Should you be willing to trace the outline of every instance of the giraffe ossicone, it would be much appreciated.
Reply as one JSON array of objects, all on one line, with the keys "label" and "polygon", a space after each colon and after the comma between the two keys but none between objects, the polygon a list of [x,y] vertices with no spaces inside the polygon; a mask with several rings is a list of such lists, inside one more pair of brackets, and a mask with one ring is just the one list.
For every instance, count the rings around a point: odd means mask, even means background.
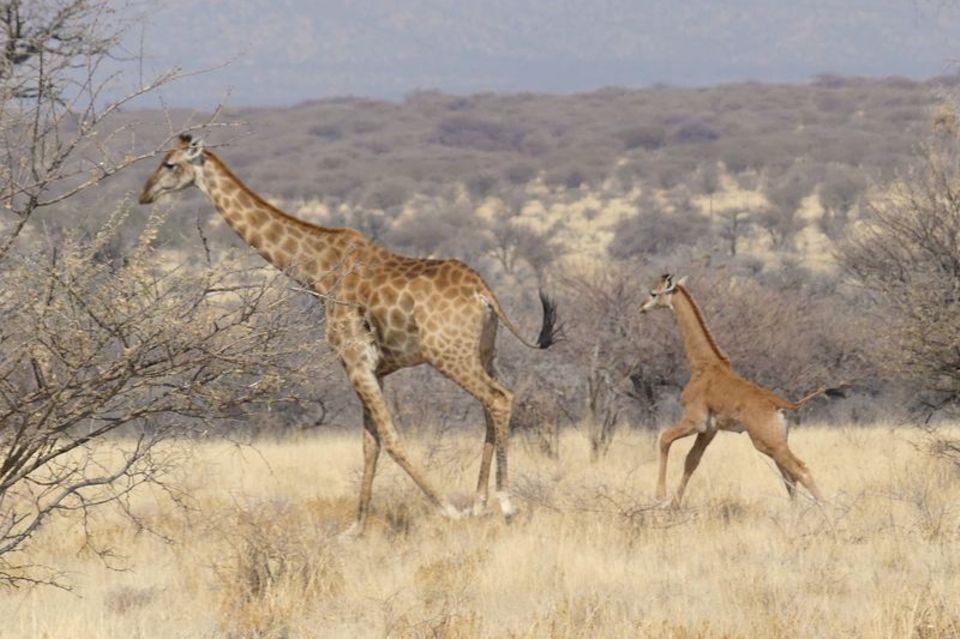
[{"label": "giraffe ossicone", "polygon": [[300,220],[270,204],[238,179],[221,159],[198,139],[183,134],[145,183],[139,202],[148,205],[163,195],[194,186],[206,194],[228,225],[268,261],[325,299],[326,334],[363,406],[363,470],[356,520],[346,533],[356,535],[363,533],[369,512],[374,474],[381,449],[385,449],[444,517],[459,518],[464,514],[440,495],[419,467],[409,457],[397,433],[382,393],[383,379],[394,371],[421,364],[431,365],[475,397],[484,407],[486,429],[473,512],[481,513],[488,499],[491,462],[496,452],[496,489],[503,516],[512,517],[516,510],[509,495],[507,457],[513,393],[497,379],[493,363],[498,322],[503,323],[516,338],[530,348],[546,349],[556,341],[558,328],[555,304],[540,291],[543,316],[540,334],[535,343],[522,338],[479,273],[460,261],[409,257],[390,252],[353,229],[323,227]]}]

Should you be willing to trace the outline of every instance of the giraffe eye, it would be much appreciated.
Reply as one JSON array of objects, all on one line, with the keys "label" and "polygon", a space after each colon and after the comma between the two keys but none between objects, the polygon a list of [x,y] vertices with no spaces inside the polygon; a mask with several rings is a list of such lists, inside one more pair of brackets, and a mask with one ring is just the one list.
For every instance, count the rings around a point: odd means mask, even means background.
[{"label": "giraffe eye", "polygon": [[167,169],[171,169],[175,168],[176,164],[169,162],[163,162],[162,166]]}]

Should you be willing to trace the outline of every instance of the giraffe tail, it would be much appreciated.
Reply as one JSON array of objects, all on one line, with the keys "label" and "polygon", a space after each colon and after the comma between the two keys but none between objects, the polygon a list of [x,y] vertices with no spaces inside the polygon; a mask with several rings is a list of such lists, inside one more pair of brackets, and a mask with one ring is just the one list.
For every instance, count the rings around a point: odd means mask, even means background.
[{"label": "giraffe tail", "polygon": [[546,349],[561,339],[561,326],[558,320],[556,301],[547,296],[541,288],[539,295],[543,314],[541,330],[535,344],[523,337],[492,295],[488,303],[499,319],[516,338],[527,347],[537,349]]},{"label": "giraffe tail", "polygon": [[803,397],[794,403],[784,399],[784,408],[791,410],[796,410],[809,401],[821,396],[825,396],[832,398],[846,397],[846,392],[847,384],[841,384],[835,387],[821,387]]}]

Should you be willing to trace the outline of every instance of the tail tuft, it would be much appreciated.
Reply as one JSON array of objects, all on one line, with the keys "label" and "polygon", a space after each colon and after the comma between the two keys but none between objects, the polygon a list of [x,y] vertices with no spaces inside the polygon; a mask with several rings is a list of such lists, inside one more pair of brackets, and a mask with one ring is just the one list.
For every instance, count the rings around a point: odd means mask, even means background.
[{"label": "tail tuft", "polygon": [[543,321],[541,330],[537,340],[537,346],[541,349],[547,349],[562,338],[562,327],[558,320],[557,309],[556,302],[546,295],[541,288],[539,295],[543,311]]}]

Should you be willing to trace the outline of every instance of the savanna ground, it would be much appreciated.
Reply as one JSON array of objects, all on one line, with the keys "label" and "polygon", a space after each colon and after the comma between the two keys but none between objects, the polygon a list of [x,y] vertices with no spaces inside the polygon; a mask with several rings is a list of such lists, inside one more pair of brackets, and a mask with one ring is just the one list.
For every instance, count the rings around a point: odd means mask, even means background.
[{"label": "savanna ground", "polygon": [[[960,484],[957,468],[928,454],[919,430],[881,425],[869,427],[803,426],[793,430],[793,448],[811,467],[830,502],[821,508],[802,498],[791,505],[773,467],[741,435],[721,434],[707,453],[679,512],[652,508],[656,463],[653,433],[621,432],[606,458],[591,463],[586,435],[573,429],[562,434],[559,459],[545,457],[524,434],[515,435],[511,467],[521,515],[509,525],[497,514],[452,523],[433,514],[414,485],[385,457],[374,487],[374,512],[366,538],[343,544],[336,537],[351,521],[361,465],[359,432],[349,432],[244,447],[218,442],[189,445],[189,463],[171,480],[185,498],[186,509],[154,494],[140,493],[133,505],[152,532],[139,531],[115,514],[86,522],[92,536],[124,556],[105,563],[88,549],[81,520],[55,519],[39,533],[32,549],[34,560],[60,568],[75,587],[72,593],[47,587],[5,592],[0,597],[0,637],[623,637],[627,636],[682,637],[958,637],[960,630]],[[472,491],[480,454],[480,428],[430,437],[412,434],[406,439],[441,485],[465,501]],[[692,438],[676,443],[671,458],[670,487],[675,485]]]}]

